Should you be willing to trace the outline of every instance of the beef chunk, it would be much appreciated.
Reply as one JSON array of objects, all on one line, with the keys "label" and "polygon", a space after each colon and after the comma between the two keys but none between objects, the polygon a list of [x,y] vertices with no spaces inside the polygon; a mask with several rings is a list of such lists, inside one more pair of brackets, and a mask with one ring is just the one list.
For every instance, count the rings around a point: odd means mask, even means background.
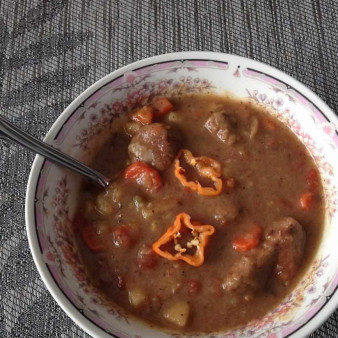
[{"label": "beef chunk", "polygon": [[162,123],[155,123],[143,126],[142,126],[133,137],[129,145],[128,150],[130,157],[133,162],[140,161],[150,164],[158,170],[165,170],[172,162],[176,155],[179,148],[180,139],[180,135],[177,129]]},{"label": "beef chunk", "polygon": [[246,297],[253,293],[263,289],[266,285],[268,280],[273,274],[273,270],[275,270],[277,279],[282,282],[290,281],[295,276],[300,265],[303,254],[305,241],[305,233],[301,225],[294,219],[290,217],[285,217],[275,223],[266,230],[264,240],[260,247],[256,248],[241,256],[239,260],[234,263],[223,282],[223,290],[229,292],[235,292]]},{"label": "beef chunk", "polygon": [[234,116],[227,114],[223,112],[214,112],[206,122],[205,127],[210,133],[214,134],[223,142],[229,145],[233,144],[238,140],[238,136],[236,135],[237,123],[236,119]]},{"label": "beef chunk", "polygon": [[301,225],[294,219],[290,217],[286,217],[274,223],[274,224],[266,230],[266,245],[277,246],[278,256],[276,270],[276,272],[278,279],[284,282],[292,279],[296,275],[303,256],[305,241],[305,233]]},{"label": "beef chunk", "polygon": [[250,296],[251,294],[264,288],[271,272],[274,262],[274,247],[262,245],[264,246],[253,250],[247,255],[241,256],[239,260],[233,264],[228,274],[224,280],[222,286],[224,291],[231,292],[235,292],[246,297]]}]

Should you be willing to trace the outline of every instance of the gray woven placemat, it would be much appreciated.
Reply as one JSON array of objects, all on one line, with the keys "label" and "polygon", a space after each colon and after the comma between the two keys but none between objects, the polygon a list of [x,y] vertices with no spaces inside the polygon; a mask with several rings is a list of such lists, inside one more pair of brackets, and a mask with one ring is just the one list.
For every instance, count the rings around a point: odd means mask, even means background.
[{"label": "gray woven placemat", "polygon": [[[3,115],[37,137],[43,136],[63,109],[82,91],[101,77],[121,66],[145,57],[168,52],[187,50],[208,50],[226,52],[253,58],[279,68],[304,83],[322,98],[334,111],[338,112],[338,10],[336,0],[260,0],[254,1],[236,0],[220,1],[208,0],[174,1],[148,0],[130,1],[84,0],[1,0],[0,5],[0,110]],[[89,337],[67,317],[50,295],[41,281],[31,257],[26,236],[24,217],[25,190],[30,169],[34,156],[19,146],[0,141],[0,337]],[[310,337],[338,337],[338,310],[327,322]]]}]

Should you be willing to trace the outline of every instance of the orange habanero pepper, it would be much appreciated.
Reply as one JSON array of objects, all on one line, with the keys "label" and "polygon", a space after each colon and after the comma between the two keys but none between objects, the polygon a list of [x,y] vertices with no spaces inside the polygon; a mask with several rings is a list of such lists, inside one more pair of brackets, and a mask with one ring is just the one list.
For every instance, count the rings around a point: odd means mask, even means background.
[{"label": "orange habanero pepper", "polygon": [[[185,213],[181,213],[176,216],[174,224],[168,228],[165,234],[152,245],[152,248],[155,253],[171,261],[182,260],[191,265],[197,267],[201,266],[204,262],[204,251],[207,244],[210,236],[215,232],[215,228],[210,225],[202,225],[198,222],[191,221],[189,215]],[[187,249],[183,248],[179,245],[177,243],[177,238],[181,237],[180,231],[184,227],[190,229],[193,237],[193,240],[187,243],[188,247],[196,246],[196,251],[193,255],[185,254]],[[162,251],[160,247],[172,241],[174,241],[175,245],[175,250],[179,252],[172,254],[167,251]],[[177,249],[177,244],[179,246]]]},{"label": "orange habanero pepper", "polygon": [[[199,157],[194,157],[190,151],[186,149],[181,149],[177,156],[175,160],[175,175],[182,184],[189,189],[197,191],[200,195],[205,196],[216,196],[221,194],[222,190],[223,183],[221,177],[221,166],[219,162],[211,158],[203,156]],[[214,184],[214,188],[212,187],[204,187],[197,181],[188,181],[185,175],[185,169],[180,166],[180,158],[182,155],[187,163],[191,166],[196,169],[200,176],[212,180]]]}]

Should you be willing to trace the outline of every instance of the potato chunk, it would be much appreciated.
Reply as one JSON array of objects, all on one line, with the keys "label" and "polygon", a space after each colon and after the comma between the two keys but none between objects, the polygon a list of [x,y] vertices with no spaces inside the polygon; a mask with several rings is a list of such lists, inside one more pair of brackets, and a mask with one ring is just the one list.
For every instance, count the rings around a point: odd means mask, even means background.
[{"label": "potato chunk", "polygon": [[134,136],[140,128],[142,125],[141,123],[134,121],[130,121],[125,124],[125,129],[126,133],[130,135],[130,136]]},{"label": "potato chunk", "polygon": [[143,290],[139,288],[133,288],[135,289],[130,289],[128,293],[129,295],[129,301],[132,306],[136,308],[139,307],[146,302],[147,298],[147,296]]},{"label": "potato chunk", "polygon": [[104,215],[108,215],[112,214],[114,210],[114,206],[112,202],[110,200],[106,193],[102,193],[97,196],[97,198],[96,203],[98,211]]},{"label": "potato chunk", "polygon": [[181,115],[176,112],[173,111],[169,113],[167,117],[167,120],[170,122],[177,123],[175,122],[180,122],[181,118]]},{"label": "potato chunk", "polygon": [[190,306],[187,302],[183,301],[177,301],[166,309],[164,313],[164,317],[170,322],[178,326],[183,327],[185,326],[188,320],[190,311]]},{"label": "potato chunk", "polygon": [[109,186],[107,191],[101,193],[97,196],[96,203],[97,210],[102,214],[106,216],[110,215],[116,211],[119,207],[119,205],[121,197],[121,190],[118,185],[114,184],[113,184]]}]

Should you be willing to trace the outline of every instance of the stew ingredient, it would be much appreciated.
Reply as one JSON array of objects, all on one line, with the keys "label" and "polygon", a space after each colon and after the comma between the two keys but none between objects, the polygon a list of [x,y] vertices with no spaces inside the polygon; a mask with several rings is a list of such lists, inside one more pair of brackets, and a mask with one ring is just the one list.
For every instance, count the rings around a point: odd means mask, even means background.
[{"label": "stew ingredient", "polygon": [[79,247],[93,284],[109,298],[126,310],[153,324],[176,330],[191,332],[214,332],[232,328],[261,317],[280,303],[290,293],[312,259],[321,237],[324,219],[324,205],[323,192],[319,174],[313,160],[304,146],[289,129],[261,108],[251,103],[227,97],[208,94],[179,96],[173,99],[159,98],[121,118],[121,127],[99,151],[93,163],[94,167],[115,180],[104,193],[89,183],[84,184],[80,206],[73,223]]}]

